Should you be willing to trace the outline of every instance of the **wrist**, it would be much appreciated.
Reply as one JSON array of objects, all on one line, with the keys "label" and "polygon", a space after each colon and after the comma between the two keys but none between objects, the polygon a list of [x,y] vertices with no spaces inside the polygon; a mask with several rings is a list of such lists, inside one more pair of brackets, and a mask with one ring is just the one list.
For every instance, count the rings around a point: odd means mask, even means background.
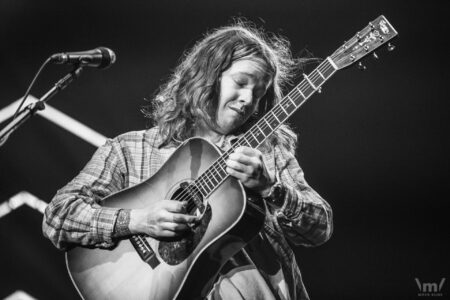
[{"label": "wrist", "polygon": [[277,182],[278,181],[275,181],[271,183],[262,190],[261,189],[260,194],[262,198],[266,198],[269,197],[272,191],[274,186]]},{"label": "wrist", "polygon": [[113,236],[116,237],[122,237],[127,236],[132,234],[132,233],[130,229],[131,211],[130,209],[120,209],[117,215],[116,220],[113,231]]},{"label": "wrist", "polygon": [[286,193],[285,189],[283,185],[279,180],[272,185],[270,189],[267,193],[266,196],[263,196],[263,199],[268,203],[274,206],[279,208],[283,206],[285,199],[285,193]]},{"label": "wrist", "polygon": [[146,216],[142,209],[131,209],[130,212],[130,217],[129,228],[131,233],[134,234],[140,234],[145,232],[145,228],[144,223],[145,225]]}]

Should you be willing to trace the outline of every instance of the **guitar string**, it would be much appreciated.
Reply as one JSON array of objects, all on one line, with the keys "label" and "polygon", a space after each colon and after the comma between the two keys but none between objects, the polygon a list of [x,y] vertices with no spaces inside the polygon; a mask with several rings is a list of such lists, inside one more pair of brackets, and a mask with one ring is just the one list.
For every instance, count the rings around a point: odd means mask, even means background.
[{"label": "guitar string", "polygon": [[[318,88],[327,80],[331,77],[334,72],[332,73],[325,79],[320,76],[319,72],[323,74],[334,68],[326,59],[319,66],[308,75],[308,79],[313,83],[313,86],[305,79],[288,93],[282,100],[259,121],[242,137],[237,141],[241,140],[245,141],[249,146],[253,145],[249,141],[252,137],[258,143],[256,147],[262,143],[257,139],[253,133],[256,128],[260,130],[264,137],[262,141],[268,137],[308,99],[313,93],[317,91],[314,87]],[[222,175],[220,172],[225,172],[224,166],[226,163],[225,156],[226,158],[242,143],[237,143],[236,147],[232,147],[212,164],[210,168],[202,174],[199,178],[188,185],[187,189],[184,189],[183,192],[176,196],[176,200],[188,202],[187,208],[189,212],[196,206],[195,201],[190,201],[193,197],[197,197],[199,192],[202,194],[198,184],[207,185],[208,187],[207,179],[217,186],[229,176],[228,174]],[[315,89],[306,97],[302,96],[302,100],[298,105],[296,102],[301,95],[297,88],[303,89],[307,87]],[[295,105],[295,109],[289,113],[286,113],[282,107],[291,101],[291,105]],[[275,119],[278,124],[273,129],[269,126]],[[286,116],[280,120],[276,117],[280,115],[282,111]],[[210,189],[209,193],[205,188],[206,193],[205,198],[214,189]],[[267,128],[270,132],[267,136],[264,133]],[[218,180],[215,175],[220,175]],[[217,182],[217,183],[212,180],[213,177]],[[220,171],[216,169],[220,166]],[[316,81],[322,81],[317,84]],[[267,122],[262,120],[266,118]]]},{"label": "guitar string", "polygon": [[[254,128],[259,128],[264,136],[263,140],[269,136],[270,136],[273,131],[295,112],[297,108],[317,90],[313,88],[309,82],[305,79],[298,85],[280,101],[280,105],[276,105],[270,112],[273,112],[271,114],[267,113],[267,120],[269,123],[277,119],[277,124],[273,130],[266,122],[257,122],[244,136],[240,138],[250,146],[252,146],[249,140],[252,135],[259,145],[261,142],[256,138],[252,132]],[[238,147],[241,143],[237,143],[236,147],[232,147],[226,154],[221,157],[204,173],[197,179],[198,185],[195,181],[188,185],[187,191],[185,193],[181,193],[177,198],[182,201],[187,200],[188,204],[187,208],[189,211],[196,206],[195,201],[190,201],[192,198],[197,196],[199,191],[202,194],[198,184],[207,185],[206,179],[217,186],[229,176],[226,173],[224,177],[220,172],[221,171],[225,173],[224,166],[226,157]],[[325,59],[317,68],[310,73],[308,79],[310,79],[314,86],[319,87],[327,80],[331,77],[332,73],[324,79],[318,72],[324,73],[328,72],[330,68],[332,68],[331,64],[327,65]],[[289,102],[293,102],[292,105],[299,99],[289,99],[287,96],[297,98],[301,95],[297,88],[305,88],[306,84],[315,90],[307,96],[309,97],[302,97],[302,101],[298,104],[295,105],[296,108],[288,114],[283,110],[282,106]],[[276,116],[279,116],[282,111],[287,115],[280,121]],[[270,128],[270,132],[267,136],[264,134],[264,130]],[[212,191],[211,187],[209,192],[205,189],[206,193],[205,197]],[[214,178],[217,182],[216,184],[211,178]],[[318,78],[322,81],[317,84]],[[218,171],[216,167],[220,167],[220,171]],[[219,180],[215,177],[219,174]]]}]

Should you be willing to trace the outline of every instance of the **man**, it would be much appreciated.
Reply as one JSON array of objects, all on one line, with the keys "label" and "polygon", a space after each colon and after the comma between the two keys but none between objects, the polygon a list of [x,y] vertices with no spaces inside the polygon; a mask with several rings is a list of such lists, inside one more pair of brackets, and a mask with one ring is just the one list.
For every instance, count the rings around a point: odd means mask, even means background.
[{"label": "man", "polygon": [[[240,23],[213,31],[200,41],[188,52],[169,80],[161,89],[145,113],[154,121],[156,126],[146,131],[129,132],[110,140],[96,152],[91,160],[76,178],[58,192],[47,208],[43,224],[43,233],[60,249],[65,249],[74,244],[107,248],[113,246],[122,238],[135,234],[145,234],[156,239],[177,238],[188,232],[198,217],[186,213],[185,203],[172,200],[163,200],[144,208],[136,209],[109,208],[105,197],[115,192],[135,185],[151,177],[171,155],[179,144],[191,137],[202,137],[224,150],[230,149],[233,141],[250,127],[282,98],[282,88],[292,76],[296,61],[292,58],[286,41],[276,37],[268,37],[262,32]],[[266,217],[260,233],[245,247],[245,259],[232,259],[223,267],[207,299],[308,299],[294,255],[287,241],[294,245],[317,246],[328,240],[332,232],[332,212],[330,207],[306,182],[295,156],[296,137],[287,125],[283,125],[268,138],[259,150],[246,147],[238,147],[226,162],[226,171],[241,182],[248,192],[263,200]]]}]

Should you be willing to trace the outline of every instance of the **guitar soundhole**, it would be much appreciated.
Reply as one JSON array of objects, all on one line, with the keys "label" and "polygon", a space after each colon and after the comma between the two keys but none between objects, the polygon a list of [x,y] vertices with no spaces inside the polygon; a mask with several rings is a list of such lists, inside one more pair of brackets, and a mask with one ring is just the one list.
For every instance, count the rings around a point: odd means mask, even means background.
[{"label": "guitar soundhole", "polygon": [[194,215],[203,215],[199,223],[196,224],[179,239],[171,241],[161,241],[159,244],[158,251],[161,258],[169,265],[177,265],[187,258],[194,250],[199,243],[204,234],[211,219],[211,210],[209,205],[205,208],[202,195],[196,188],[191,186],[187,183],[182,183],[172,196],[172,200],[184,201],[188,201],[187,210],[187,214]]}]

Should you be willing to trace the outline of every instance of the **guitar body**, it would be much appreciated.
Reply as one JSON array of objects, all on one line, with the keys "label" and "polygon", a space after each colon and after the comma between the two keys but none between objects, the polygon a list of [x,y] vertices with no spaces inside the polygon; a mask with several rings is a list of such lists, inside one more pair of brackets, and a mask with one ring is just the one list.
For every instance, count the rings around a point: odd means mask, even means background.
[{"label": "guitar body", "polygon": [[[223,264],[246,244],[260,229],[264,220],[264,214],[246,203],[246,196],[241,183],[231,177],[227,178],[207,199],[209,205],[202,222],[191,236],[182,242],[165,243],[149,237],[145,238],[155,254],[160,264],[152,267],[139,256],[130,240],[121,240],[113,250],[78,247],[66,252],[66,263],[73,282],[81,296],[86,299],[193,299],[205,297],[211,288],[217,274]],[[181,145],[155,175],[140,184],[112,195],[105,199],[104,205],[109,207],[132,208],[142,208],[164,199],[172,199],[173,194],[179,192],[181,183],[191,182],[205,171],[221,154],[215,146],[200,138],[193,138]]]}]

